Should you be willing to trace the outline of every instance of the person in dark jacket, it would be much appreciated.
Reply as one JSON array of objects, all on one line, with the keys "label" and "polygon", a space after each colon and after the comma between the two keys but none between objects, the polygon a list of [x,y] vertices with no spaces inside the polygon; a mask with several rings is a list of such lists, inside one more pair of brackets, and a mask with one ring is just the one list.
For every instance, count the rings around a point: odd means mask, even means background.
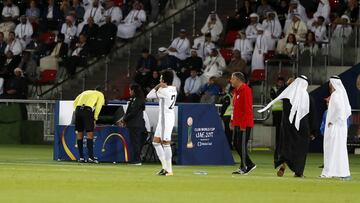
[{"label": "person in dark jacket", "polygon": [[100,27],[98,31],[98,35],[97,37],[98,43],[97,49],[99,49],[98,52],[100,54],[108,54],[113,46],[114,46],[116,37],[117,30],[117,26],[112,22],[111,21],[111,16],[105,16],[105,24]]},{"label": "person in dark jacket", "polygon": [[143,92],[141,88],[138,84],[132,84],[130,87],[130,94],[131,98],[129,103],[125,114],[121,120],[117,123],[121,126],[126,127],[129,129],[132,146],[134,150],[133,164],[141,165],[141,151],[143,146],[146,139],[146,133],[145,122],[143,116],[143,112],[145,109],[145,98]]},{"label": "person in dark jacket", "polygon": [[65,62],[65,66],[70,76],[74,76],[76,72],[76,67],[78,66],[82,66],[86,65],[87,61],[87,57],[89,56],[91,50],[87,42],[87,36],[83,34],[80,34],[79,39],[79,43],[77,43],[76,47],[73,51],[71,55]]}]

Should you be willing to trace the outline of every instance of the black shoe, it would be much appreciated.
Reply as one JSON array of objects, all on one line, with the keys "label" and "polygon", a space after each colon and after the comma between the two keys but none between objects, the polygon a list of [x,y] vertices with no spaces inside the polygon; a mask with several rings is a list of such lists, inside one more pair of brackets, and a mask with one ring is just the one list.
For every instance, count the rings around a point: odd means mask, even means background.
[{"label": "black shoe", "polygon": [[244,175],[246,175],[250,173],[251,171],[255,170],[257,166],[256,165],[252,165],[254,166],[248,168],[244,173]]},{"label": "black shoe", "polygon": [[85,163],[85,159],[83,158],[79,158],[78,162],[81,163]]},{"label": "black shoe", "polygon": [[236,169],[236,170],[232,172],[232,174],[241,175],[245,174],[244,173],[244,171],[243,170],[239,168],[240,169]]},{"label": "black shoe", "polygon": [[89,163],[93,163],[98,164],[99,162],[97,159],[93,158],[88,158],[87,162]]},{"label": "black shoe", "polygon": [[294,174],[294,177],[297,178],[304,178],[306,177],[302,174]]},{"label": "black shoe", "polygon": [[319,166],[319,168],[324,168],[324,165],[320,165],[322,166]]},{"label": "black shoe", "polygon": [[156,174],[160,176],[165,176],[167,172],[165,169],[162,169]]}]

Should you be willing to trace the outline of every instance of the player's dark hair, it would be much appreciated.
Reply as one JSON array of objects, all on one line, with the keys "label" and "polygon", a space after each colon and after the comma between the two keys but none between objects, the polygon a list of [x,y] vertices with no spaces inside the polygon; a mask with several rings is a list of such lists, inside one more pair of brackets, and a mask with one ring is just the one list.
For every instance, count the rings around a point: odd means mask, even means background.
[{"label": "player's dark hair", "polygon": [[167,85],[172,85],[173,79],[174,79],[174,75],[173,71],[169,70],[166,70],[161,73],[162,79]]}]

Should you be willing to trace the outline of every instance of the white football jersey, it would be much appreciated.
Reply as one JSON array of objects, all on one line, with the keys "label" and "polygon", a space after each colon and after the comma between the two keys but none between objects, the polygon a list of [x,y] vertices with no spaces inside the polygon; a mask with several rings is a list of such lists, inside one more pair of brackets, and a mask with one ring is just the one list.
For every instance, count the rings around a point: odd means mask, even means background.
[{"label": "white football jersey", "polygon": [[159,115],[170,114],[175,114],[174,109],[177,95],[177,91],[175,86],[169,86],[165,88],[160,88],[156,91],[153,89],[148,93],[147,98],[150,99],[159,99]]}]

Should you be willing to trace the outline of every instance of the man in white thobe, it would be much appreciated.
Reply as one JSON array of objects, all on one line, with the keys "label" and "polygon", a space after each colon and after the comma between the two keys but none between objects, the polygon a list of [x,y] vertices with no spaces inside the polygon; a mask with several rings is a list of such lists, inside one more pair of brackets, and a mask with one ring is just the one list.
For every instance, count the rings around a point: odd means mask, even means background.
[{"label": "man in white thobe", "polygon": [[325,178],[334,178],[332,177],[345,178],[350,177],[349,163],[348,156],[347,146],[348,128],[347,120],[351,114],[351,108],[346,90],[343,85],[340,78],[337,76],[333,76],[330,78],[329,89],[330,87],[331,96],[329,102],[328,110],[326,118],[324,138],[324,167],[320,177]]},{"label": "man in white thobe", "polygon": [[6,48],[5,49],[4,53],[8,53],[6,52],[10,51],[12,52],[14,56],[18,56],[22,53],[23,49],[23,48],[20,42],[15,37],[15,33],[13,32],[9,32],[9,34]]},{"label": "man in white thobe", "polygon": [[203,60],[207,59],[205,58],[210,55],[212,49],[213,49],[216,47],[214,43],[212,41],[212,37],[210,33],[205,34],[205,35],[194,39],[194,43],[193,48],[195,48],[197,51],[197,55],[203,59]]},{"label": "man in white thobe", "polygon": [[258,34],[257,36],[253,54],[252,57],[252,64],[251,62],[252,71],[259,69],[265,69],[264,60],[264,54],[266,54],[268,50],[268,46],[267,48],[268,43],[267,38],[264,34],[264,30],[262,26],[258,26],[257,31],[258,29]]},{"label": "man in white thobe", "polygon": [[[115,24],[116,25],[118,25],[122,19],[123,18],[121,9],[118,6],[114,5],[114,0],[110,0],[106,1],[106,9],[103,16],[110,16],[111,18],[111,22]],[[105,24],[105,19],[103,19],[101,23],[101,25]]]},{"label": "man in white thobe", "polygon": [[247,39],[249,39],[252,44],[255,43],[257,36],[258,33],[257,28],[260,24],[261,25],[259,22],[259,17],[256,13],[252,13],[250,16],[250,23],[247,27],[245,31]]},{"label": "man in white thobe", "polygon": [[182,61],[186,59],[186,58],[190,56],[190,42],[186,37],[186,30],[182,29],[180,31],[179,37],[175,38],[168,49],[169,55],[172,55],[176,57],[180,60]]},{"label": "man in white thobe", "polygon": [[216,42],[219,38],[219,37],[223,30],[223,25],[220,19],[217,14],[213,11],[214,12],[211,12],[207,19],[205,24],[204,25],[201,30],[202,34],[211,33],[212,41]]},{"label": "man in white thobe", "polygon": [[246,35],[244,31],[239,31],[238,36],[234,44],[234,50],[239,50],[241,54],[241,58],[245,60],[246,62],[250,62],[252,58],[253,50],[253,46],[249,40],[249,39],[246,38]]},{"label": "man in white thobe", "polygon": [[23,47],[27,47],[25,46],[31,41],[31,37],[33,33],[33,28],[29,21],[27,20],[26,16],[21,16],[20,20],[21,22],[16,26],[15,30],[15,34],[16,36],[20,41]]},{"label": "man in white thobe", "polygon": [[327,33],[327,29],[325,25],[324,24],[325,18],[321,16],[319,16],[315,19],[317,20],[313,22],[309,28],[315,35],[315,38],[316,42],[327,42],[328,40]]},{"label": "man in white thobe", "polygon": [[296,40],[299,41],[305,41],[306,35],[308,31],[307,27],[304,21],[302,21],[300,15],[296,13],[292,15],[292,20],[287,30],[286,31],[286,39],[289,34],[293,34],[296,36]]},{"label": "man in white thobe", "polygon": [[224,59],[221,55],[217,49],[213,49],[211,53],[212,54],[208,56],[204,62],[205,69],[204,70],[202,75],[201,76],[202,81],[202,85],[206,84],[212,76],[213,77],[219,77],[222,75],[223,71],[226,67],[226,63]]},{"label": "man in white thobe", "polygon": [[139,2],[135,2],[133,5],[133,9],[131,11],[124,20],[120,22],[118,26],[118,30],[117,35],[119,38],[126,39],[130,39],[130,38],[134,37],[135,33],[136,33],[136,29],[142,26],[142,24],[146,22],[146,14],[142,7],[143,7]]},{"label": "man in white thobe", "polygon": [[277,16],[276,12],[268,12],[267,14],[267,18],[263,21],[262,26],[264,28],[265,34],[268,38],[268,50],[275,50],[276,44],[276,42],[280,37],[282,33],[282,28],[279,20]]}]

